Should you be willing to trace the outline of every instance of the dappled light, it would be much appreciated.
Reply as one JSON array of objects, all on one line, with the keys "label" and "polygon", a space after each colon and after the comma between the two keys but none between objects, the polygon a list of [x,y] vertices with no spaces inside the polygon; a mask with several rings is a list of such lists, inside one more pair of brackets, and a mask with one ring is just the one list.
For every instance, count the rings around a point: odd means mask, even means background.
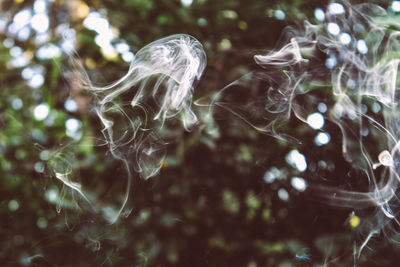
[{"label": "dappled light", "polygon": [[398,66],[400,62],[400,1],[263,1],[183,0],[161,1],[150,0],[102,1],[67,0],[5,0],[0,3],[0,190],[1,195],[0,266],[270,266],[286,267],[303,266],[396,266],[399,247],[400,118]]}]

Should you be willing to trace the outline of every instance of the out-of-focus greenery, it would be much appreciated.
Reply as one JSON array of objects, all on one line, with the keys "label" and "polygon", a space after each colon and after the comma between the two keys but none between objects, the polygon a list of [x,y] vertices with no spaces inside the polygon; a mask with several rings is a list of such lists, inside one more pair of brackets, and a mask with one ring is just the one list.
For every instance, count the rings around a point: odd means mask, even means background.
[{"label": "out-of-focus greenery", "polygon": [[[129,57],[150,42],[173,33],[185,33],[195,36],[204,46],[208,60],[204,77],[195,89],[195,99],[222,88],[253,68],[253,55],[257,52],[276,48],[285,25],[294,25],[307,18],[314,22],[314,8],[327,6],[320,1],[202,0],[187,1],[167,0],[93,0],[89,1],[69,0],[2,0],[0,12],[0,212],[0,266],[297,266],[352,266],[354,242],[362,240],[357,229],[363,214],[354,215],[352,210],[331,207],[321,202],[311,194],[295,190],[290,183],[290,178],[299,174],[285,162],[285,155],[295,148],[242,126],[222,125],[221,137],[213,145],[195,132],[182,134],[182,138],[168,148],[168,156],[159,176],[146,181],[135,179],[130,199],[131,213],[112,225],[91,212],[79,195],[65,189],[60,181],[53,176],[52,161],[60,156],[73,163],[75,175],[97,200],[107,198],[126,184],[126,175],[121,164],[110,156],[101,136],[102,125],[91,108],[91,96],[80,90],[63,49],[68,50],[69,42],[75,43],[76,51],[91,77],[99,83],[113,82],[129,69]],[[341,143],[337,127],[326,124],[333,140],[323,149],[314,144],[315,133],[305,124],[293,119],[286,127],[297,136],[302,136],[303,145],[297,149],[306,156],[309,166],[324,169],[327,178],[337,177],[337,185],[349,176],[350,167],[344,160],[338,147]],[[370,242],[372,249],[366,248],[359,261],[360,266],[395,266],[399,259],[396,248],[379,236]],[[96,42],[96,31],[83,26],[83,21],[92,11],[109,21],[114,38],[111,43],[114,48],[120,43],[128,44],[128,50],[103,50]],[[50,26],[41,33],[29,24],[35,14],[47,14]],[[264,183],[264,174],[271,170],[280,173],[275,183]],[[302,174],[308,183],[318,180],[311,169]],[[50,113],[42,119],[34,115],[39,105]],[[28,17],[26,25],[20,25],[16,15]],[[69,133],[67,121],[79,124]],[[288,199],[277,196],[279,191],[288,193]],[[275,13],[278,9],[284,12],[284,19]]]}]

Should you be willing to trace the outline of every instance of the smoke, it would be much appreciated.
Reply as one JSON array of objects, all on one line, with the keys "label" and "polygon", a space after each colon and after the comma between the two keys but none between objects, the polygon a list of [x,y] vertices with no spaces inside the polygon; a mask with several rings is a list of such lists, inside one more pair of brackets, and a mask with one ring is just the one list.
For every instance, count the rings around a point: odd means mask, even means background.
[{"label": "smoke", "polygon": [[124,161],[133,156],[135,160],[135,169],[145,180],[157,174],[161,166],[165,154],[164,146],[172,133],[170,121],[181,121],[185,129],[189,130],[199,121],[191,108],[194,81],[200,78],[206,63],[206,57],[201,44],[189,35],[180,34],[170,36],[151,43],[138,51],[126,75],[111,85],[103,87],[94,87],[88,79],[84,81],[85,88],[95,94],[97,99],[96,112],[104,127],[103,132],[113,156]]},{"label": "smoke", "polygon": [[[124,163],[128,178],[125,195],[119,210],[109,221],[115,222],[127,203],[133,177],[135,172],[145,179],[155,176],[159,171],[165,158],[167,144],[174,141],[180,128],[190,131],[196,126],[202,128],[213,138],[219,138],[218,121],[239,121],[257,131],[272,136],[293,146],[301,146],[303,140],[290,129],[280,130],[291,120],[295,119],[305,124],[310,124],[310,114],[314,114],[322,93],[328,100],[328,111],[323,119],[321,113],[317,117],[336,125],[341,133],[341,152],[346,161],[360,173],[367,190],[357,191],[316,184],[310,186],[311,192],[333,205],[358,209],[372,207],[376,210],[360,227],[367,238],[357,249],[358,256],[369,240],[380,232],[390,235],[395,232],[392,223],[398,224],[397,217],[398,199],[396,195],[399,180],[400,142],[397,78],[399,59],[399,25],[390,20],[386,10],[374,4],[355,5],[332,3],[319,24],[304,22],[303,26],[287,28],[284,35],[285,44],[279,50],[253,56],[258,68],[207,97],[194,102],[199,108],[194,112],[192,108],[194,82],[200,78],[206,64],[206,56],[201,44],[191,36],[180,34],[167,37],[151,43],[138,51],[126,75],[110,85],[103,87],[94,86],[81,67],[77,66],[82,75],[81,85],[94,95],[96,113],[104,127],[102,131],[112,156]],[[79,185],[72,183],[68,177],[70,168],[63,172],[56,172],[56,177],[86,199]],[[323,126],[323,120],[321,125],[317,124],[311,127],[318,130]]]},{"label": "smoke", "polygon": [[[104,216],[112,223],[116,221],[126,206],[131,189],[133,176],[137,173],[144,179],[155,176],[159,171],[163,163],[166,152],[165,146],[176,139],[181,125],[188,131],[199,122],[191,108],[194,82],[199,79],[206,65],[206,57],[201,44],[191,36],[183,34],[176,34],[150,43],[138,51],[131,63],[128,72],[122,78],[107,86],[102,87],[94,85],[78,60],[73,57],[72,63],[79,75],[79,82],[80,86],[91,93],[95,100],[94,109],[103,126],[102,132],[110,152],[114,158],[122,162],[127,173],[127,181],[125,195],[118,211],[110,212],[109,207],[103,210]],[[69,188],[80,195],[90,203],[79,183],[73,182],[71,176],[72,172],[71,161],[59,157],[51,167],[54,171],[56,177],[60,180]]]},{"label": "smoke", "polygon": [[[369,4],[352,5],[346,2],[342,4],[336,2],[329,4],[322,23],[312,24],[306,21],[301,27],[287,27],[284,37],[286,42],[281,49],[264,54],[253,56],[260,68],[246,75],[225,87],[212,98],[210,111],[216,116],[221,116],[226,119],[237,119],[256,130],[284,141],[293,146],[301,146],[302,141],[293,130],[280,131],[293,117],[319,130],[325,120],[334,124],[340,129],[342,142],[341,150],[344,158],[355,170],[359,170],[364,185],[360,191],[351,188],[343,189],[316,183],[311,184],[309,192],[314,194],[331,205],[360,210],[373,207],[375,212],[363,221],[360,230],[366,237],[354,253],[358,255],[373,236],[383,233],[392,238],[397,232],[394,227],[399,224],[397,219],[398,203],[397,193],[399,177],[399,123],[398,98],[399,26],[388,18],[391,14],[380,6]],[[330,103],[325,118],[317,112],[320,121],[313,126],[310,118],[321,98],[321,91]]]}]

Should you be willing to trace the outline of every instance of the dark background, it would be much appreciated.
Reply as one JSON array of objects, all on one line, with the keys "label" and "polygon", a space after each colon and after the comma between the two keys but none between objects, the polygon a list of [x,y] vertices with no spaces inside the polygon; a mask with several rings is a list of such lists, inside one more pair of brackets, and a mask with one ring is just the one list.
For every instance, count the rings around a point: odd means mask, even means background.
[{"label": "dark background", "polygon": [[[124,40],[133,54],[150,42],[170,34],[185,33],[192,35],[203,44],[207,57],[207,65],[204,75],[195,88],[194,100],[215,92],[256,68],[252,55],[281,47],[286,41],[282,34],[286,25],[301,25],[305,19],[315,24],[314,10],[319,7],[325,10],[328,3],[323,1],[195,0],[188,7],[175,0],[47,1],[48,28],[45,42],[35,41],[38,35],[32,28],[24,38],[9,29],[15,14],[24,9],[32,10],[35,1],[2,0],[1,4],[0,59],[0,266],[248,266],[354,266],[353,247],[360,245],[368,234],[359,225],[368,221],[373,209],[354,210],[330,205],[311,189],[312,185],[328,185],[341,188],[344,183],[351,184],[352,189],[363,188],[364,178],[345,161],[341,153],[341,140],[339,128],[327,120],[323,130],[330,133],[331,141],[325,146],[317,146],[314,141],[317,131],[293,117],[282,126],[282,131],[302,139],[302,144],[297,146],[260,133],[238,121],[228,122],[222,118],[216,122],[222,136],[214,141],[197,130],[187,133],[182,130],[180,137],[167,147],[168,153],[160,175],[144,181],[135,175],[129,202],[132,213],[111,225],[98,214],[91,211],[79,195],[66,188],[54,177],[52,159],[64,158],[72,164],[75,176],[90,195],[99,201],[99,206],[107,207],[106,199],[118,198],[126,185],[126,173],[121,163],[113,159],[102,141],[101,124],[92,108],[93,97],[74,83],[74,73],[65,54],[61,53],[47,59],[37,55],[38,49],[50,43],[60,47],[66,32],[62,25],[74,30],[76,52],[92,79],[103,84],[116,80],[128,70],[129,64],[123,60],[122,54],[105,55],[95,41],[96,32],[85,28],[82,22],[90,11],[98,11],[107,18],[115,34],[113,45]],[[372,238],[357,261],[359,266],[396,266],[399,259],[397,246],[382,234]],[[309,168],[300,174],[285,161],[286,154],[295,148],[306,156]],[[27,68],[37,68],[44,81],[37,86],[29,86],[30,78],[23,78],[22,71]],[[75,139],[67,135],[65,122],[71,118],[79,119],[81,126]],[[45,121],[33,117],[35,106],[45,102],[51,111]],[[310,187],[301,193],[289,184],[293,176],[302,176]],[[267,184],[262,178],[273,166],[281,171],[281,178]],[[17,46],[28,61],[24,66],[12,63],[17,57],[10,51]],[[330,107],[331,91],[318,92],[318,97]],[[68,111],[63,105],[67,99],[74,99],[78,109]],[[286,189],[290,198],[286,201],[278,196],[279,189]],[[275,10],[284,10],[285,19],[277,19]],[[379,2],[385,9],[392,2]],[[315,110],[318,103],[311,103]]]}]

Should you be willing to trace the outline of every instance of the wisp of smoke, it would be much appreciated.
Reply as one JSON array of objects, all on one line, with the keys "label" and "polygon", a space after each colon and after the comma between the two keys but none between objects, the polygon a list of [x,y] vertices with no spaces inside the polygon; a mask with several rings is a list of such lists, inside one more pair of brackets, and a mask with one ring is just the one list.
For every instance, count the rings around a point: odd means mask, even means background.
[{"label": "wisp of smoke", "polygon": [[[398,102],[398,66],[400,61],[399,25],[390,20],[386,10],[376,5],[370,4],[353,5],[333,3],[341,6],[344,10],[328,11],[324,22],[316,25],[307,22],[299,29],[291,27],[286,30],[285,36],[287,43],[281,49],[262,55],[256,55],[254,59],[261,69],[252,72],[225,87],[212,98],[210,111],[216,114],[226,113],[231,118],[236,118],[255,129],[295,145],[302,142],[290,133],[280,133],[279,126],[288,122],[292,115],[307,124],[307,114],[312,113],[318,100],[317,90],[327,90],[332,103],[325,119],[337,125],[342,135],[342,152],[345,160],[362,173],[369,187],[368,191],[343,190],[326,186],[312,185],[313,192],[333,205],[359,209],[375,207],[375,214],[366,220],[360,228],[366,233],[366,239],[358,248],[358,255],[372,236],[381,232],[391,237],[397,233],[393,225],[400,226],[397,217],[398,198],[396,194],[399,182],[400,132]],[[382,110],[374,112],[368,111],[374,105]]]},{"label": "wisp of smoke", "polygon": [[[104,127],[102,131],[113,157],[122,161],[126,169],[128,180],[124,199],[118,212],[114,212],[109,221],[115,222],[123,210],[128,200],[132,181],[133,173],[138,173],[142,178],[147,179],[156,175],[161,168],[165,155],[165,145],[169,142],[173,141],[176,134],[176,128],[181,123],[186,130],[190,130],[198,120],[191,108],[193,91],[193,83],[201,76],[206,64],[206,56],[201,44],[191,36],[183,34],[177,34],[152,42],[139,50],[130,65],[129,71],[121,78],[112,84],[103,87],[95,86],[91,81],[82,66],[76,61],[72,62],[81,75],[80,83],[82,87],[92,93],[96,100],[94,107],[96,113]],[[56,177],[64,182],[64,184],[86,198],[79,184],[71,182],[69,168],[67,172],[56,172]],[[57,165],[62,165],[62,161]]]},{"label": "wisp of smoke", "polygon": [[[398,224],[397,215],[400,150],[400,124],[398,106],[397,72],[400,60],[399,25],[390,21],[384,9],[372,4],[351,5],[345,2],[342,10],[336,12],[328,11],[324,22],[316,25],[306,22],[299,28],[287,28],[285,36],[287,43],[279,50],[253,57],[259,68],[233,82],[211,96],[208,102],[204,100],[196,102],[197,106],[207,107],[207,111],[199,108],[200,115],[192,111],[193,83],[201,76],[206,64],[206,56],[200,43],[191,36],[180,34],[167,37],[151,43],[140,50],[131,64],[128,73],[116,82],[104,87],[94,86],[83,70],[82,86],[95,95],[96,101],[95,110],[103,125],[103,133],[112,155],[123,162],[128,173],[128,182],[124,200],[118,212],[110,221],[115,222],[127,203],[134,171],[146,179],[158,174],[165,156],[165,145],[174,139],[174,128],[182,124],[187,131],[200,122],[197,117],[207,117],[205,129],[214,137],[218,137],[216,126],[213,122],[215,118],[237,119],[256,130],[295,145],[301,144],[301,139],[288,132],[280,132],[280,127],[293,117],[305,123],[318,102],[318,91],[325,90],[332,99],[326,119],[337,125],[342,135],[342,150],[344,158],[363,174],[369,187],[369,191],[353,191],[313,185],[313,191],[334,205],[353,208],[375,207],[376,213],[364,223],[367,239],[358,247],[358,255],[370,238],[381,231],[387,234],[395,233],[392,223]],[[79,186],[69,182],[69,186],[84,196]],[[382,109],[376,112],[369,112],[374,104]],[[64,181],[69,181],[62,172],[56,177]]]},{"label": "wisp of smoke", "polygon": [[164,146],[171,133],[167,129],[169,120],[180,119],[187,131],[197,123],[197,119],[191,108],[193,89],[193,82],[200,77],[205,67],[206,57],[201,44],[189,35],[180,34],[170,36],[151,43],[138,51],[130,66],[128,73],[123,77],[109,86],[101,87],[93,86],[89,80],[85,80],[85,87],[96,95],[98,102],[96,112],[104,127],[103,132],[113,156],[122,160],[126,160],[133,156],[135,161],[126,164],[135,164],[135,170],[145,179],[154,176],[159,171],[164,155]]}]

